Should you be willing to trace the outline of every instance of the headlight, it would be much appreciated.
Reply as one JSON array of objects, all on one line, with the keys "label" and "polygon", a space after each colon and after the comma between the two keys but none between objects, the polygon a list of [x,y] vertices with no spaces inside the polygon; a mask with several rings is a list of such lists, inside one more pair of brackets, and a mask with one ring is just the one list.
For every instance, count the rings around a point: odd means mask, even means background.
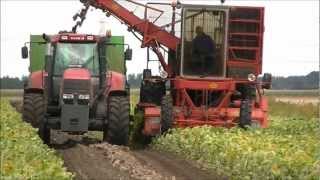
[{"label": "headlight", "polygon": [[74,95],[72,94],[63,94],[63,99],[74,99]]},{"label": "headlight", "polygon": [[89,100],[90,99],[90,95],[88,94],[80,94],[78,97],[79,100]]},{"label": "headlight", "polygon": [[256,76],[253,74],[248,74],[248,80],[251,81],[251,82],[256,80]]}]

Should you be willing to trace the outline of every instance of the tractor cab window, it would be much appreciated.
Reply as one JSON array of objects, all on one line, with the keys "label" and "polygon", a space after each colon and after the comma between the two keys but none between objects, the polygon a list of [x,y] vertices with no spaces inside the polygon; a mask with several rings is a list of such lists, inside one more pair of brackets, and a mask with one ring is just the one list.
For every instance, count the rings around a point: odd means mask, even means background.
[{"label": "tractor cab window", "polygon": [[58,43],[56,47],[55,59],[54,72],[55,75],[62,75],[65,69],[75,67],[87,68],[90,72],[92,76],[96,76],[99,75],[99,61],[98,57],[97,44],[93,43],[88,44],[74,43]]},{"label": "tractor cab window", "polygon": [[223,9],[190,9],[186,8],[183,12],[183,17],[184,19],[182,29],[182,64],[182,75],[188,76],[205,77],[220,77],[224,75],[225,67],[225,57],[226,13]]}]

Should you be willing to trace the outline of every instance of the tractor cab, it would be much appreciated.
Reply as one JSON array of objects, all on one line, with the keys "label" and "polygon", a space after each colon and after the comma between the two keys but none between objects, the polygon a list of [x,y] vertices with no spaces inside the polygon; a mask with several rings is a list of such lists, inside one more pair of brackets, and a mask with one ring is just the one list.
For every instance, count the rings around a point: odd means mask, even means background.
[{"label": "tractor cab", "polygon": [[48,91],[48,104],[57,107],[66,104],[71,104],[75,105],[80,103],[92,105],[92,101],[98,92],[99,89],[105,87],[106,66],[106,62],[104,58],[105,50],[105,44],[104,42],[106,38],[97,36],[89,35],[66,33],[63,33],[50,37],[46,35],[42,38],[46,40],[46,49],[47,51],[45,57],[45,70],[48,74],[47,83]]},{"label": "tractor cab", "polygon": [[[82,68],[87,69],[92,77],[98,76],[100,71],[99,66],[99,60],[98,45],[96,41],[94,41],[93,36],[87,36],[87,39],[90,38],[90,41],[79,42],[65,41],[60,41],[55,44],[54,55],[53,54],[54,60],[54,70],[53,75],[62,75],[65,70],[69,68]],[[66,36],[60,36],[60,39],[65,38],[72,37],[74,36],[70,36],[64,35]]]},{"label": "tractor cab", "polygon": [[228,9],[222,6],[215,6],[206,8],[195,6],[185,6],[182,10],[182,30],[181,39],[182,43],[181,58],[181,75],[187,77],[193,77],[197,78],[202,77],[221,77],[225,76],[226,64],[226,49],[227,29],[227,19]]}]

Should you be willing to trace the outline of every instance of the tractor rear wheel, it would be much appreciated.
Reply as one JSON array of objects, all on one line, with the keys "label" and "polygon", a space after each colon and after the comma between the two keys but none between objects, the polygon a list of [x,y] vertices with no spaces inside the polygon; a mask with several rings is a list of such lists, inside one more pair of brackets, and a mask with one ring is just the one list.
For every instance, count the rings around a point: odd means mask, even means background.
[{"label": "tractor rear wheel", "polygon": [[161,133],[165,133],[166,132],[171,128],[172,128],[173,124],[173,106],[172,99],[171,95],[164,95],[161,102]]},{"label": "tractor rear wheel", "polygon": [[130,111],[130,107],[129,100],[127,96],[112,96],[109,98],[108,107],[108,113],[107,115],[108,119],[108,123],[104,131],[103,140],[108,142],[112,144],[121,145],[126,145],[128,144],[129,132],[129,126],[130,116],[129,118]]},{"label": "tractor rear wheel", "polygon": [[243,128],[246,128],[247,126],[251,126],[252,121],[251,116],[251,105],[250,100],[242,100],[241,102],[240,109],[239,126]]},{"label": "tractor rear wheel", "polygon": [[22,111],[23,120],[29,123],[35,128],[36,128],[39,126],[40,122],[44,115],[45,111],[45,102],[44,98],[42,94],[34,93],[25,93],[23,99],[23,113]]},{"label": "tractor rear wheel", "polygon": [[42,139],[43,143],[49,145],[50,143],[50,134],[51,136],[50,128],[48,126],[46,119],[43,117],[40,121],[38,132],[39,137]]}]

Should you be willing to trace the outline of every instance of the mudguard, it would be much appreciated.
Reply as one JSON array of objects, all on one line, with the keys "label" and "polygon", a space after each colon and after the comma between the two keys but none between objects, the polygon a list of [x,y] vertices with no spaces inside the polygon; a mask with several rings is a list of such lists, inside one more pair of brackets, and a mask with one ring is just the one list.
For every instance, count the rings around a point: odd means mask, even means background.
[{"label": "mudguard", "polygon": [[41,71],[36,71],[31,73],[29,77],[28,82],[25,87],[24,90],[26,92],[43,92],[44,86],[44,81],[45,77],[47,77],[48,73],[43,70],[39,70]]},{"label": "mudguard", "polygon": [[126,79],[125,75],[114,71],[110,71],[107,76],[107,80],[106,85],[107,83],[107,88],[106,95],[112,94],[115,93],[126,93]]}]

